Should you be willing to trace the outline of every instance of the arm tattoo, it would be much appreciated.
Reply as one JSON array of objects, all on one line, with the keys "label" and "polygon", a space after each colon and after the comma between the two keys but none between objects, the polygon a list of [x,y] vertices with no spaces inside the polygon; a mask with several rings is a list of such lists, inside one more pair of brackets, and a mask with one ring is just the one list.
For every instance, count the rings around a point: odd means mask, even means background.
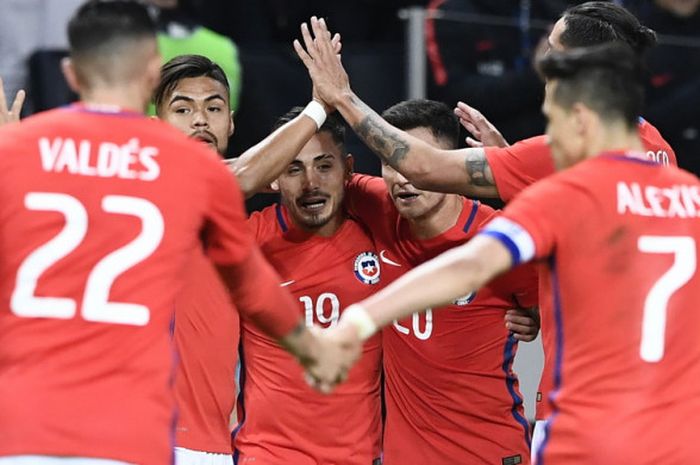
[{"label": "arm tattoo", "polygon": [[482,187],[495,186],[495,184],[491,170],[483,150],[481,150],[477,153],[472,153],[468,154],[465,161],[467,172],[473,185]]},{"label": "arm tattoo", "polygon": [[388,123],[384,122],[375,112],[361,102],[353,101],[368,114],[357,124],[353,126],[354,130],[363,141],[378,155],[387,163],[392,167],[397,168],[405,158],[410,149],[410,145],[401,136],[400,132],[387,127]]}]

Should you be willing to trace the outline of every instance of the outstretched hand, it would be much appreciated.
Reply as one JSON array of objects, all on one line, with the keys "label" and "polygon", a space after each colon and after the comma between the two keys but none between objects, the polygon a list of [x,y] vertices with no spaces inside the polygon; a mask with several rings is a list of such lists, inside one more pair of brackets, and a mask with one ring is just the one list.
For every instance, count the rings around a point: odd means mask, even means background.
[{"label": "outstretched hand", "polygon": [[0,126],[10,123],[19,121],[22,108],[26,95],[24,90],[19,90],[16,95],[14,100],[8,111],[6,96],[4,89],[4,84],[1,77],[0,79]]},{"label": "outstretched hand", "polygon": [[466,137],[466,143],[471,147],[506,147],[509,145],[498,129],[476,109],[460,101],[454,111],[461,124],[474,137]]},{"label": "outstretched hand", "polygon": [[313,82],[314,98],[318,99],[327,107],[335,108],[336,102],[346,93],[350,92],[349,78],[339,58],[340,44],[340,39],[338,35],[332,38],[324,19],[319,19],[314,16],[310,20],[311,32],[306,22],[301,25],[301,32],[304,46],[296,39],[293,44],[296,52],[306,67]]},{"label": "outstretched hand", "polygon": [[353,327],[342,324],[338,327],[324,330],[316,327],[310,329],[316,339],[320,350],[314,362],[307,366],[307,380],[311,386],[325,393],[329,393],[336,385],[345,381],[349,370],[361,355],[362,344]]}]

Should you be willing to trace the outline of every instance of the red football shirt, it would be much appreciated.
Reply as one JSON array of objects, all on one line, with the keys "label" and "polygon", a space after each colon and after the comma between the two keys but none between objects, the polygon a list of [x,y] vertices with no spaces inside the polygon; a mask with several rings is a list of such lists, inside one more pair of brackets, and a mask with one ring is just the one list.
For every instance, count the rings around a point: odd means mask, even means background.
[{"label": "red football shirt", "polygon": [[555,343],[553,408],[538,463],[621,464],[695,463],[697,455],[695,443],[700,426],[700,387],[700,345],[696,331],[700,324],[700,313],[694,311],[700,299],[700,285],[696,273],[698,256],[696,240],[700,235],[700,183],[694,176],[675,168],[664,168],[644,159],[611,153],[588,160],[526,190],[506,208],[502,217],[486,227],[485,233],[498,238],[512,251],[515,263],[535,258],[546,262],[549,270],[546,282],[553,307]]},{"label": "red football shirt", "polygon": [[255,246],[246,225],[242,197],[234,180],[213,153],[164,123],[129,112],[98,112],[78,105],[40,114],[0,130],[0,257],[0,432],[0,456],[29,454],[107,458],[148,465],[162,465],[172,461],[174,414],[172,383],[174,365],[170,331],[176,292],[180,286],[186,258],[200,247],[200,236],[207,242],[210,257],[223,266],[246,262]]},{"label": "red football shirt", "polygon": [[[234,434],[234,456],[240,464],[295,465],[335,464],[350,465],[370,465],[380,457],[381,429],[380,380],[382,354],[379,334],[365,343],[363,356],[350,371],[348,380],[328,396],[311,389],[304,380],[301,369],[276,343],[242,320],[242,354],[241,397],[239,416],[242,420]],[[348,219],[332,237],[314,236],[295,228],[287,216],[285,207],[275,205],[251,216],[249,223],[265,256],[281,275],[281,286],[288,288],[298,302],[298,307],[308,326],[315,324],[324,327],[335,325],[346,307],[367,297],[378,289],[381,276],[378,257],[366,232],[354,221]]]},{"label": "red football shirt", "polygon": [[[533,183],[554,173],[555,169],[546,136],[538,136],[518,142],[511,146],[503,148],[495,147],[485,147],[485,153],[501,198],[504,202],[509,202],[521,191]],[[544,419],[550,414],[547,398],[552,389],[552,381],[553,337],[551,311],[547,306],[551,299],[547,298],[545,290],[541,288],[540,293],[544,307],[540,306],[542,343],[545,356],[543,372],[537,395],[537,419]],[[644,119],[640,118],[639,127],[639,135],[645,147],[647,157],[651,160],[667,165],[677,165],[675,153],[656,128]]]},{"label": "red football shirt", "polygon": [[174,334],[179,360],[175,383],[175,390],[178,413],[176,432],[176,445],[194,450],[227,454],[232,453],[229,428],[230,416],[235,404],[235,369],[238,362],[239,320],[237,309],[233,306],[230,296],[214,267],[202,252],[196,252],[186,266],[184,287],[175,300],[175,323]]},{"label": "red football shirt", "polygon": [[[423,463],[442,465],[461,463],[529,463],[529,425],[524,416],[517,378],[511,368],[518,344],[504,326],[505,310],[520,306],[537,305],[535,270],[526,266],[475,293],[457,300],[454,305],[413,315],[383,331],[386,413],[384,444],[384,463],[388,465]],[[381,178],[356,175],[347,187],[351,212],[370,228],[382,261],[383,278],[395,279],[415,266],[469,240],[481,225],[496,214],[494,210],[475,201],[464,199],[462,210],[453,227],[438,236],[424,240],[414,239],[407,221],[400,217]]]}]

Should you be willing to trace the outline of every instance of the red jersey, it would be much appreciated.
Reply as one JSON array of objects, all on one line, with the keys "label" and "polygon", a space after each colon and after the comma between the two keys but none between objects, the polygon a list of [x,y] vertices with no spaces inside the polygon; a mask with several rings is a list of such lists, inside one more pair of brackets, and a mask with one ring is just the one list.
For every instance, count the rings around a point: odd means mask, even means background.
[{"label": "red jersey", "polygon": [[[349,378],[330,395],[321,394],[311,389],[304,380],[302,370],[276,343],[243,321],[242,328],[242,357],[241,396],[239,415],[242,419],[234,435],[235,461],[240,464],[295,465],[335,464],[350,465],[370,465],[381,457],[381,415],[380,392],[381,354],[380,334],[365,343],[362,357],[349,373]],[[379,259],[367,234],[355,221],[347,220],[331,238],[306,233],[294,227],[282,206],[275,205],[252,215],[249,223],[265,256],[278,271],[284,285],[298,301],[298,307],[308,326],[315,324],[324,327],[335,325],[346,307],[367,297],[378,290],[380,277]]]},{"label": "red jersey", "polygon": [[[536,272],[527,266],[476,293],[465,296],[450,306],[413,315],[384,330],[382,334],[384,351],[386,418],[384,442],[384,463],[388,465],[479,463],[529,463],[529,425],[524,415],[517,377],[511,370],[518,343],[504,326],[505,311],[514,307],[536,305]],[[481,225],[496,214],[494,210],[475,201],[464,199],[461,213],[454,226],[438,236],[424,240],[414,238],[406,221],[400,217],[382,179],[356,175],[349,185],[347,193],[352,213],[370,228],[382,261],[383,278],[395,279],[415,266],[469,240]]]},{"label": "red jersey", "polygon": [[[484,150],[501,198],[504,202],[509,202],[522,190],[537,181],[556,172],[546,136],[538,136],[520,141],[509,147],[485,147]],[[541,301],[545,305],[540,307],[541,319],[541,329],[544,357],[543,373],[537,395],[536,419],[545,419],[550,413],[546,399],[552,389],[552,379],[553,339],[551,310],[547,304],[552,301],[544,294],[545,290],[540,288]],[[640,118],[639,126],[639,135],[646,150],[646,154],[649,159],[665,165],[677,165],[675,153],[656,128],[644,119]]]},{"label": "red jersey", "polygon": [[232,454],[229,428],[230,416],[235,404],[235,369],[238,362],[239,328],[238,312],[231,302],[231,297],[214,267],[204,254],[198,251],[191,258],[186,266],[185,285],[176,299],[174,336],[179,356],[179,361],[175,384],[175,390],[178,413],[176,432],[176,445],[194,450],[226,454]]},{"label": "red jersey", "polygon": [[29,454],[107,458],[148,465],[171,464],[174,420],[173,355],[170,332],[174,303],[186,258],[200,247],[200,236],[209,244],[209,256],[222,266],[245,262],[255,246],[246,227],[241,193],[232,177],[213,153],[164,123],[129,112],[104,113],[74,106],[41,114],[0,130],[0,277],[0,456]]},{"label": "red jersey", "polygon": [[695,440],[700,427],[700,389],[700,345],[696,330],[700,325],[700,313],[694,311],[700,298],[700,283],[695,272],[698,258],[696,241],[700,234],[700,182],[693,175],[674,168],[663,168],[647,160],[610,153],[586,161],[528,189],[507,207],[502,218],[487,226],[485,233],[500,239],[513,254],[515,263],[532,259],[546,260],[549,271],[545,285],[551,292],[555,327],[554,392],[551,397],[552,409],[538,463],[596,465],[630,463],[642,465],[696,463]]}]

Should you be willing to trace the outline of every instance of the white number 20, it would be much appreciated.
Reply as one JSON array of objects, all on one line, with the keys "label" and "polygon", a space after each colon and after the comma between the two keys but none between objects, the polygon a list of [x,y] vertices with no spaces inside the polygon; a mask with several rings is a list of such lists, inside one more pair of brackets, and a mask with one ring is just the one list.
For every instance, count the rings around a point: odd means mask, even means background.
[{"label": "white number 20", "polygon": [[[164,230],[163,218],[158,208],[146,199],[109,194],[102,199],[102,208],[105,212],[138,217],[142,223],[142,230],[134,240],[103,257],[90,272],[86,282],[81,309],[82,318],[89,321],[141,326],[146,325],[150,318],[150,311],[146,306],[132,303],[109,302],[109,294],[113,283],[117,277],[152,254],[161,242]],[[65,225],[57,235],[30,253],[19,267],[15,286],[10,303],[11,311],[18,316],[69,319],[75,316],[77,305],[74,299],[63,297],[40,297],[35,295],[38,278],[50,267],[76,249],[86,236],[88,229],[88,213],[82,203],[68,194],[31,192],[25,196],[25,206],[28,210],[58,212],[65,217]]]},{"label": "white number 20", "polygon": [[638,247],[641,252],[657,254],[674,254],[674,260],[671,268],[656,281],[648,293],[644,303],[640,352],[640,356],[644,361],[652,363],[658,362],[663,358],[664,352],[667,311],[668,302],[674,293],[688,282],[693,276],[696,270],[696,243],[692,237],[684,236],[641,236],[638,240]]}]

